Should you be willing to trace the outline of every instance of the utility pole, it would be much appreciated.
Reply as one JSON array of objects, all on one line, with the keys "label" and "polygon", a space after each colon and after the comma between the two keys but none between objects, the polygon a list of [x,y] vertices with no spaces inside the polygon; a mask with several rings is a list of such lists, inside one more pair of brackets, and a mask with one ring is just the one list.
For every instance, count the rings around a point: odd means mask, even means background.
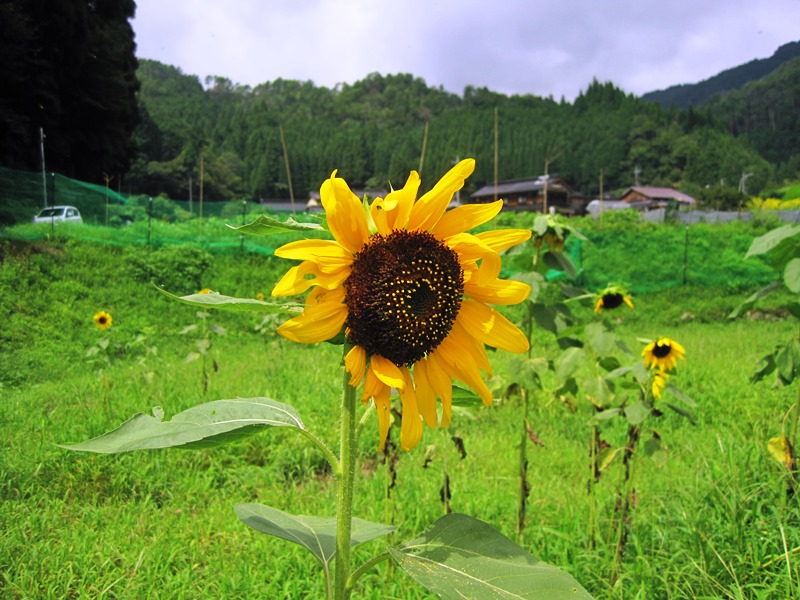
[{"label": "utility pole", "polygon": [[42,126],[39,129],[40,145],[42,176],[43,207],[45,208],[48,206],[47,197],[46,174],[45,158],[44,141],[45,136],[44,135]]},{"label": "utility pole", "polygon": [[600,220],[602,224],[604,209],[604,192],[603,187],[604,171],[601,167],[600,172],[599,188],[600,202]]},{"label": "utility pole", "polygon": [[550,161],[548,158],[545,162],[545,173],[543,177],[544,184],[543,193],[543,214],[547,214],[548,208],[548,193],[549,171],[549,167]]},{"label": "utility pole", "polygon": [[498,107],[495,107],[494,114],[494,193],[493,197],[494,201],[497,201],[498,173],[498,158],[499,154],[498,135]]},{"label": "utility pole", "polygon": [[641,171],[640,167],[636,166],[634,170],[635,180],[634,185],[638,187],[639,185],[640,187],[640,182],[639,178]]}]

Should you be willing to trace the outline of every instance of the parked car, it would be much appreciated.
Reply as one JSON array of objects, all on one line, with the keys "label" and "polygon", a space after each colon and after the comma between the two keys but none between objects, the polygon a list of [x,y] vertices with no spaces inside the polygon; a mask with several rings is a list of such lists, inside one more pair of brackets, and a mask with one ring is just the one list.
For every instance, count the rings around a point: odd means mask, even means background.
[{"label": "parked car", "polygon": [[63,222],[82,223],[83,221],[78,209],[72,206],[61,205],[63,206],[53,206],[42,209],[33,219],[33,223],[58,223]]}]

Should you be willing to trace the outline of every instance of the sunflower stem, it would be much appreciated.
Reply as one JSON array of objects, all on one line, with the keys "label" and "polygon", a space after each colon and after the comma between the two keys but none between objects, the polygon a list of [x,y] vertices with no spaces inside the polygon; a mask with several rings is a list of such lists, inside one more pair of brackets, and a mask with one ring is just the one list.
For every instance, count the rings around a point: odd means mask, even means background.
[{"label": "sunflower stem", "polygon": [[[352,509],[354,486],[355,460],[357,440],[356,429],[356,389],[349,384],[350,376],[345,369],[343,378],[342,411],[339,466],[337,470],[337,487],[335,581],[334,596],[335,600],[348,600],[351,589],[347,584],[350,576],[351,560],[351,543]],[[344,344],[345,357],[350,348],[349,344]]]}]

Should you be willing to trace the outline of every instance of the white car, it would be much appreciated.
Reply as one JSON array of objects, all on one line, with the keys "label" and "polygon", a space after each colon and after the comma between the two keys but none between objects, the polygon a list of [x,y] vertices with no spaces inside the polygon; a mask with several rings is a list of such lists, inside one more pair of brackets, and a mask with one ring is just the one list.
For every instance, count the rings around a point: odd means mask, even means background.
[{"label": "white car", "polygon": [[78,209],[72,206],[61,205],[63,206],[53,206],[42,209],[33,219],[33,223],[59,223],[63,222],[82,223],[83,221]]}]

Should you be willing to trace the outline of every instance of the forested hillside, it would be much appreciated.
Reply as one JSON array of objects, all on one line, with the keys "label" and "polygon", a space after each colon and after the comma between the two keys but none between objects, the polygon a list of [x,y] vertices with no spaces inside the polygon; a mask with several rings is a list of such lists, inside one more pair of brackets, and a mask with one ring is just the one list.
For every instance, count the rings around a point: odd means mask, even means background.
[{"label": "forested hillside", "polygon": [[800,58],[795,58],[763,78],[747,84],[740,90],[717,95],[702,107],[711,113],[732,135],[744,138],[767,160],[780,165],[777,174],[779,179],[797,177],[800,170],[800,113]]},{"label": "forested hillside", "polygon": [[726,181],[735,186],[744,170],[755,173],[747,185],[756,190],[770,182],[773,168],[761,156],[698,112],[665,109],[625,93],[609,83],[593,82],[572,104],[531,96],[506,96],[481,88],[467,88],[462,97],[431,86],[409,74],[387,75],[373,74],[358,82],[329,89],[306,82],[278,80],[252,88],[239,86],[223,78],[209,78],[205,83],[170,66],[143,59],[139,67],[141,125],[136,134],[140,151],[125,184],[132,191],[188,198],[190,180],[196,195],[201,161],[207,199],[254,198],[289,198],[289,183],[283,149],[288,157],[293,194],[302,200],[334,167],[355,187],[401,186],[410,169],[419,168],[431,178],[442,173],[460,157],[474,156],[478,167],[469,183],[473,188],[494,179],[495,121],[498,144],[498,179],[539,176],[546,165],[586,194],[598,193],[602,170],[605,191],[633,185],[637,168],[641,184],[676,186],[698,196]]},{"label": "forested hillside", "polygon": [[780,67],[788,61],[800,57],[800,42],[792,42],[779,47],[771,57],[764,59],[756,59],[742,65],[727,69],[708,79],[695,84],[683,84],[652,92],[643,95],[642,99],[659,103],[663,107],[687,108],[700,106],[713,96],[720,93],[739,89],[748,83],[765,77]]}]

